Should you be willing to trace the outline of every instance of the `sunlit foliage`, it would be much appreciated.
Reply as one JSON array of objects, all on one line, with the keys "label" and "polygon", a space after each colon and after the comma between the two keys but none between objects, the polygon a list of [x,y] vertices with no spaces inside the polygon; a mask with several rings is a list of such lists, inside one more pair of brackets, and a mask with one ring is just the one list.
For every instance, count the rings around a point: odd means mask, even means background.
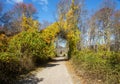
[{"label": "sunlit foliage", "polygon": [[7,43],[8,45],[7,41],[8,43],[8,37],[4,34],[0,34],[0,52],[4,52],[7,48]]}]

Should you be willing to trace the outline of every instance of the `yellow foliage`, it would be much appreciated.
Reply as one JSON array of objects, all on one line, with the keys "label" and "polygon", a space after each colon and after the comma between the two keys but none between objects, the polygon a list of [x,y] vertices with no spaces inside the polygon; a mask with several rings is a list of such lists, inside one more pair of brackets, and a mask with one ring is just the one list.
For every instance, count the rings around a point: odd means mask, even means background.
[{"label": "yellow foliage", "polygon": [[4,40],[5,38],[6,40],[6,35],[5,34],[1,34],[0,37],[0,41]]},{"label": "yellow foliage", "polygon": [[8,40],[6,35],[4,34],[0,34],[0,51],[4,51],[6,48],[6,47]]},{"label": "yellow foliage", "polygon": [[56,36],[59,31],[59,29],[57,23],[53,23],[53,24],[49,26],[45,29],[43,30],[41,36],[46,42],[46,43],[50,43],[52,40],[53,42]]},{"label": "yellow foliage", "polygon": [[[33,20],[30,16],[30,18],[27,18],[27,17],[23,15],[22,18],[22,24],[21,22],[22,31],[26,31],[29,30],[30,31],[38,30],[38,29],[40,25],[38,21],[37,20]],[[31,29],[32,29],[33,30],[31,30]]]}]

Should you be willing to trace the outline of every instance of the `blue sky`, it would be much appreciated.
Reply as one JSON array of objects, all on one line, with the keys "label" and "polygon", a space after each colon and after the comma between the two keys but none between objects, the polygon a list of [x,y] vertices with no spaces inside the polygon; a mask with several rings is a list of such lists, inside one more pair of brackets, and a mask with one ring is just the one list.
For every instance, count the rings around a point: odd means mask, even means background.
[{"label": "blue sky", "polygon": [[[32,3],[36,8],[38,12],[39,20],[40,22],[45,21],[54,22],[55,21],[55,17],[56,13],[55,14],[56,10],[56,6],[59,1],[59,0],[0,0],[1,1],[3,1],[5,3],[6,9],[7,10],[11,9],[12,6],[16,3],[22,2],[27,3]],[[99,6],[100,8],[100,2],[101,4],[102,0],[85,0],[85,6],[88,11],[88,12],[93,11],[95,11]],[[120,9],[120,0],[116,0],[118,3],[117,9]]]}]

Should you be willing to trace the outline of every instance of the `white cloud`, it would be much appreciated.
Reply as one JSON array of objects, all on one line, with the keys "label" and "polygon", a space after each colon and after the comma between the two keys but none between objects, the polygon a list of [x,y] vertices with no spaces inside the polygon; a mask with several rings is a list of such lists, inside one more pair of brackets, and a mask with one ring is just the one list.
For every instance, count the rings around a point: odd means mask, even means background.
[{"label": "white cloud", "polygon": [[48,9],[48,0],[33,0],[33,2],[35,2],[39,4],[42,8],[42,10],[47,11]]},{"label": "white cloud", "polygon": [[40,3],[42,5],[48,5],[48,0],[40,0],[39,4]]},{"label": "white cloud", "polygon": [[[48,0],[32,0],[33,2],[37,3],[42,7],[40,8],[44,11],[47,11],[48,9],[48,3],[49,5]],[[11,4],[23,2],[25,0],[7,0],[7,2]]]},{"label": "white cloud", "polygon": [[23,0],[7,0],[8,3],[18,3],[23,2]]}]

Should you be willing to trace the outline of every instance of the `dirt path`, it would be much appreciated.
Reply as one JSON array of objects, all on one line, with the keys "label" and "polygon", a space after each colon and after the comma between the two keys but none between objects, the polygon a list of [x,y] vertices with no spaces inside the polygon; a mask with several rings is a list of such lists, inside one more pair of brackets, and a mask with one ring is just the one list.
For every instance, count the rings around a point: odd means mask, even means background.
[{"label": "dirt path", "polygon": [[45,68],[46,69],[44,69],[41,71],[37,71],[36,74],[35,74],[29,78],[23,81],[22,80],[20,84],[73,84],[71,76],[70,76],[66,67],[64,57],[56,57],[58,58],[54,58],[53,62],[48,63]]}]

